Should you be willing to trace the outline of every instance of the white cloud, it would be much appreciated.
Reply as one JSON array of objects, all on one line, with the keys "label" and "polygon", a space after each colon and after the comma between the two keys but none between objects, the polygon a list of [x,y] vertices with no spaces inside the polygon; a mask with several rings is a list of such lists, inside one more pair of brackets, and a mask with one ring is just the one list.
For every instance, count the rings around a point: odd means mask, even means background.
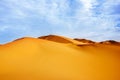
[{"label": "white cloud", "polygon": [[[53,31],[54,32],[50,32],[53,33],[65,35],[72,37],[80,37],[93,39],[94,37],[94,40],[111,39],[112,39],[113,36],[116,40],[115,36],[117,37],[120,35],[116,31],[115,25],[117,24],[115,21],[115,19],[119,16],[113,15],[111,15],[112,10],[113,11],[112,7],[120,2],[119,0],[114,1],[114,0],[103,1],[100,5],[98,4],[100,3],[99,0],[74,0],[79,4],[75,7],[72,7],[72,10],[74,9],[74,15],[70,16],[67,14],[73,14],[73,13],[69,11],[71,8],[69,2],[70,0],[20,0],[2,0],[5,1],[1,4],[3,4],[7,7],[9,7],[9,13],[5,15],[3,14],[1,18],[0,17],[0,21],[2,21],[4,22],[0,24],[2,30],[6,31],[4,30],[9,29],[4,27],[5,26],[9,25],[9,27],[16,30],[20,30],[24,32],[26,29],[26,32],[24,33],[31,35],[39,35],[43,28],[42,29],[43,25],[41,24],[47,24],[45,23],[44,22],[45,20],[48,24],[48,26],[43,26],[47,28],[46,29],[50,26]],[[96,14],[99,10],[100,14]],[[40,31],[36,29],[39,29],[36,27],[39,27]],[[43,20],[43,23],[39,23],[42,21]],[[33,25],[37,25],[38,26],[33,26]],[[99,7],[98,9],[98,6],[96,5],[99,5]],[[96,10],[93,9],[97,8],[96,9]],[[6,11],[6,9],[3,10]]]}]

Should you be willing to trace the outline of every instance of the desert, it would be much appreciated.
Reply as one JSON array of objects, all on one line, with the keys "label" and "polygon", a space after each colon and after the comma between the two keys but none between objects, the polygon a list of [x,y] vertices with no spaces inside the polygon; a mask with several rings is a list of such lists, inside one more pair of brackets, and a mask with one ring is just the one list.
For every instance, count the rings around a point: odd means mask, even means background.
[{"label": "desert", "polygon": [[120,80],[120,46],[119,42],[115,42],[115,44],[109,41],[109,43],[107,42],[95,42],[83,41],[69,38],[61,36],[55,35],[50,35],[46,36],[43,36],[38,38],[28,37],[24,37],[5,44],[1,44],[0,47],[0,80]]}]

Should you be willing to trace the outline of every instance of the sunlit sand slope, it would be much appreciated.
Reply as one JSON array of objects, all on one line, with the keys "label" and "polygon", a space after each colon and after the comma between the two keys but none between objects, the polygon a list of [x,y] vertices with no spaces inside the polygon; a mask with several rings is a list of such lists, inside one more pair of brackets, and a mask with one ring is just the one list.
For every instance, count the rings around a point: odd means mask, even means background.
[{"label": "sunlit sand slope", "polygon": [[[61,43],[56,41],[49,41],[51,40],[32,38],[26,37],[14,41],[10,43],[5,44],[0,46],[0,80],[120,80],[120,46],[118,45],[114,45],[96,44],[92,44],[86,45],[78,43],[80,44],[78,44],[68,43],[70,44],[65,43]],[[69,43],[69,38],[68,41]],[[70,41],[71,42],[72,38]]]}]

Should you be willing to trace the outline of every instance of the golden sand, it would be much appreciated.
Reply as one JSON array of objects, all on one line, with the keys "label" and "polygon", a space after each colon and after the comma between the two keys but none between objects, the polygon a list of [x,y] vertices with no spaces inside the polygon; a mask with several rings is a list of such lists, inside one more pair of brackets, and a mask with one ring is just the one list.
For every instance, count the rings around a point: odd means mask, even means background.
[{"label": "golden sand", "polygon": [[81,42],[76,41],[72,39],[67,38],[60,36],[55,36],[53,37],[48,39],[44,38],[35,38],[25,37],[3,45],[0,45],[0,80],[120,80],[120,45],[116,45],[110,44],[109,45],[105,44],[90,44],[86,45]]}]

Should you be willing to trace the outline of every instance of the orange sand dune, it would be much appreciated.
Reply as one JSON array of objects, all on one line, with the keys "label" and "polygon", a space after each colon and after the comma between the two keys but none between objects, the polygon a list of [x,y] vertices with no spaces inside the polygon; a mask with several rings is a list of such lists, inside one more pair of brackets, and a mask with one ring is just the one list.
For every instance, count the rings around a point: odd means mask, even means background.
[{"label": "orange sand dune", "polygon": [[98,43],[102,44],[107,44],[110,45],[108,44],[112,45],[110,44],[115,45],[120,45],[120,42],[119,42],[112,40],[109,40],[100,42]]},{"label": "orange sand dune", "polygon": [[80,39],[76,38],[73,40],[75,40],[85,43],[91,43],[92,44],[96,42],[93,41],[85,39]]},{"label": "orange sand dune", "polygon": [[[28,37],[22,38],[6,44],[0,46],[0,80],[120,80],[120,46],[112,45],[97,44],[93,44],[85,45],[81,43],[77,44],[69,43],[68,45],[67,42],[73,42],[75,41],[71,39],[67,39],[65,42],[61,40],[64,38],[59,36],[59,39],[55,39],[55,43],[53,38],[52,37],[52,41],[50,40],[38,38],[32,38]],[[66,40],[66,38],[64,36],[65,40]],[[64,43],[59,43],[62,42]],[[60,38],[60,42],[59,40]]]},{"label": "orange sand dune", "polygon": [[80,44],[85,44],[85,43],[77,41],[78,40],[75,40],[61,36],[55,35],[50,35],[46,36],[42,36],[38,38],[40,39],[43,39],[52,41],[62,43],[67,43]]}]

